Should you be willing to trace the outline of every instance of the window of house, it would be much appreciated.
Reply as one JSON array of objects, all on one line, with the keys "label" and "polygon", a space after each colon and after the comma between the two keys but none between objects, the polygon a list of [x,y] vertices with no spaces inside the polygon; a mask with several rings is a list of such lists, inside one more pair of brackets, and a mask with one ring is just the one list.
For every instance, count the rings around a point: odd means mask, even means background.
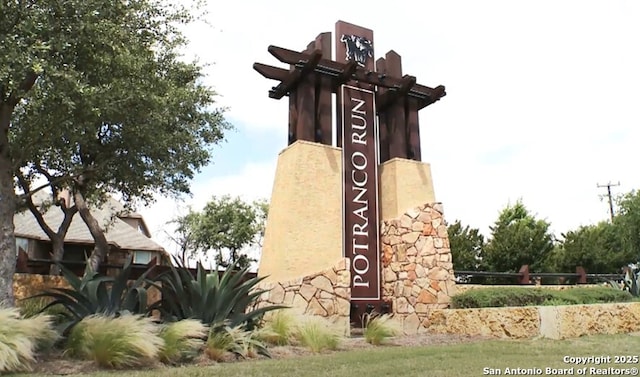
[{"label": "window of house", "polygon": [[150,263],[153,258],[155,257],[155,253],[150,251],[134,251],[133,259],[133,263],[136,264],[146,264]]},{"label": "window of house", "polygon": [[19,237],[17,237],[15,238],[16,242],[16,255],[18,255],[21,249],[25,254],[26,252],[28,255],[28,239]]}]

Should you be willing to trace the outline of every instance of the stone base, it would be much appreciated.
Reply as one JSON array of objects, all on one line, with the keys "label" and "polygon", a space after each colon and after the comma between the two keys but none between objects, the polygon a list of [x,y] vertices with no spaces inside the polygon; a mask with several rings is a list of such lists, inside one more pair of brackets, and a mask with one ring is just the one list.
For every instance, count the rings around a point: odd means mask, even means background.
[{"label": "stone base", "polygon": [[437,203],[420,206],[408,211],[396,219],[384,221],[382,227],[382,263],[383,299],[392,303],[392,311],[395,318],[402,323],[405,334],[414,334],[424,330],[430,311],[448,307],[451,297],[455,292],[455,283],[447,230],[444,223],[442,205]]},{"label": "stone base", "polygon": [[326,269],[331,268],[334,263],[343,256],[342,223],[342,200],[341,149],[325,145],[302,141],[297,141],[280,153],[273,188],[258,275],[267,277],[266,281],[285,281]]},{"label": "stone base", "polygon": [[286,310],[298,317],[320,317],[329,321],[342,330],[345,336],[350,336],[350,299],[351,295],[349,262],[348,258],[341,258],[333,267],[321,272],[283,282],[270,282],[262,283],[256,288],[267,290],[259,298],[256,304],[257,308],[273,305],[284,305],[291,308]]}]

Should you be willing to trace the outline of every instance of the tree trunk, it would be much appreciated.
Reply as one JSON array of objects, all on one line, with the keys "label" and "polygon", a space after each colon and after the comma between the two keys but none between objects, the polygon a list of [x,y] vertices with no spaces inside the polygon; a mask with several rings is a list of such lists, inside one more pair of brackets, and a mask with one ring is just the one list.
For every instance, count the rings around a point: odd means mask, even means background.
[{"label": "tree trunk", "polygon": [[14,220],[17,199],[14,188],[12,165],[9,153],[9,145],[8,134],[12,109],[10,106],[5,103],[0,102],[0,305],[14,306],[13,284],[13,280],[16,264],[16,248]]},{"label": "tree trunk", "polygon": [[[54,187],[53,192],[53,198],[57,203],[64,214],[63,220],[59,227],[57,232],[54,232],[46,222],[42,213],[33,201],[31,196],[27,196],[26,201],[27,206],[34,217],[42,229],[52,242],[52,253],[51,257],[52,261],[58,262],[62,260],[64,253],[64,241],[74,215],[77,211],[77,206],[74,205],[69,208],[66,200],[62,199],[58,199],[58,191]],[[18,174],[17,178],[25,194],[28,194],[30,190],[30,185],[24,177]],[[50,275],[60,275],[60,269],[57,264],[52,263],[50,267]],[[50,176],[46,177],[50,180]]]},{"label": "tree trunk", "polygon": [[87,226],[94,240],[95,244],[94,249],[87,262],[90,267],[93,271],[98,271],[101,262],[105,259],[108,254],[109,249],[109,245],[105,235],[104,231],[100,226],[97,220],[93,216],[90,211],[83,195],[77,187],[73,192],[75,204],[82,219]]},{"label": "tree trunk", "polygon": [[[52,243],[52,253],[51,257],[52,261],[57,262],[62,261],[64,254],[64,238],[56,235],[55,239],[51,239]],[[49,275],[60,275],[61,271],[58,265],[53,262],[50,266],[50,270]]]}]

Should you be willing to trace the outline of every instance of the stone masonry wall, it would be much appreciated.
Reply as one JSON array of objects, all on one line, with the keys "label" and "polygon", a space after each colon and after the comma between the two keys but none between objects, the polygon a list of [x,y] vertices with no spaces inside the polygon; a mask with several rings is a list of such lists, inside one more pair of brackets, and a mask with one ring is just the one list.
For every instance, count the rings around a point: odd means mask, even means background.
[{"label": "stone masonry wall", "polygon": [[345,335],[349,335],[350,321],[350,277],[349,262],[348,258],[342,258],[333,268],[293,280],[282,282],[265,282],[256,287],[267,291],[260,296],[256,304],[258,308],[271,305],[284,305],[290,307],[288,310],[299,316],[315,316],[322,317],[332,322],[345,331]]},{"label": "stone masonry wall", "polygon": [[381,236],[382,263],[383,299],[391,302],[394,318],[402,323],[403,330],[407,335],[425,331],[429,324],[428,318],[431,311],[448,307],[451,295],[455,294],[455,282],[447,229],[444,222],[442,203],[432,203],[409,210],[399,218],[383,221]]}]

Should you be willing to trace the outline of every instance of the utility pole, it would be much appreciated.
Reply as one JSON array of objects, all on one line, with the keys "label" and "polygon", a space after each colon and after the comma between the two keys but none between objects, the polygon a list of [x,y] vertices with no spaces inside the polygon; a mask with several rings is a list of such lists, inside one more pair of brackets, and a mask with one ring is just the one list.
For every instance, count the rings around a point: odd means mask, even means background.
[{"label": "utility pole", "polygon": [[611,221],[613,222],[614,216],[613,202],[612,200],[611,187],[620,186],[620,181],[616,184],[612,184],[611,182],[608,183],[603,185],[597,184],[597,188],[602,188],[606,187],[607,189],[607,194],[609,202],[610,212]]}]

